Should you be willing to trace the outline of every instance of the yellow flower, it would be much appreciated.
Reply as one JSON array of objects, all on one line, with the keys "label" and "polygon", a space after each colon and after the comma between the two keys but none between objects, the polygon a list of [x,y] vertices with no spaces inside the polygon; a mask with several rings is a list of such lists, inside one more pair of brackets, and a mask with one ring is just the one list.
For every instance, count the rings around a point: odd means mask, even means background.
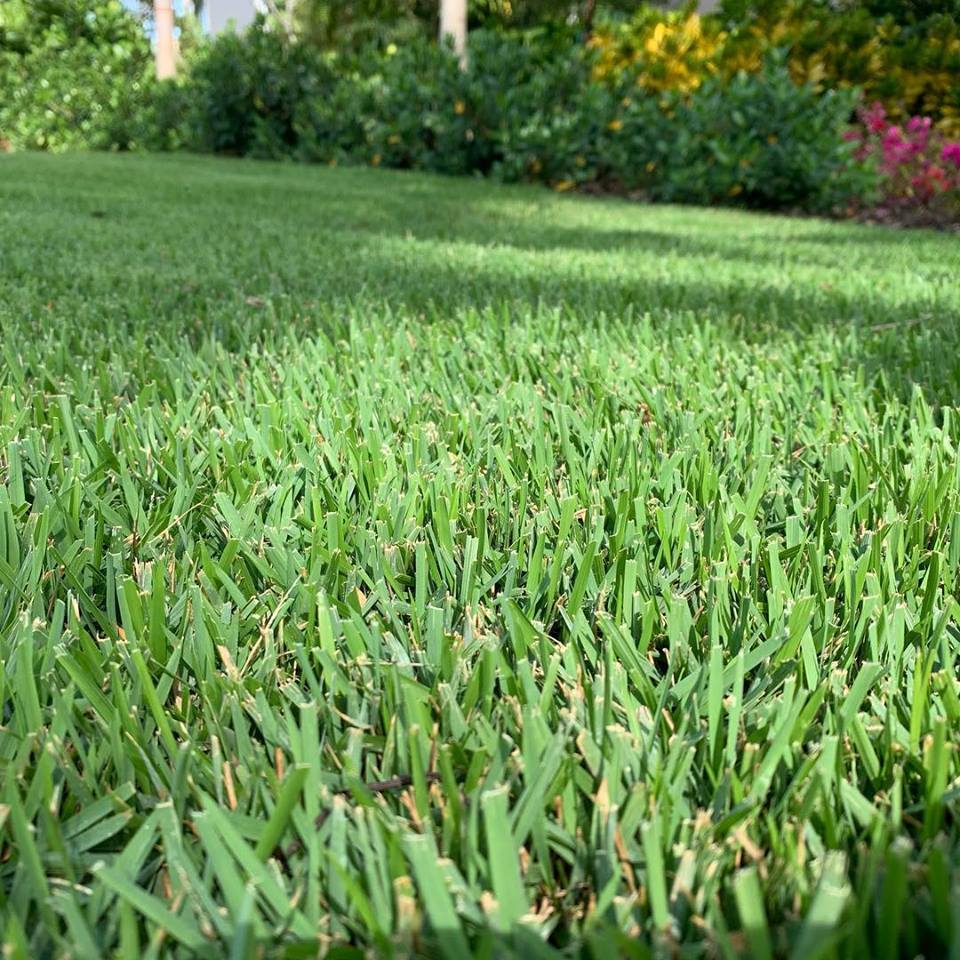
[{"label": "yellow flower", "polygon": [[621,119],[613,119],[608,125],[608,129],[615,132],[621,130],[623,125]]},{"label": "yellow flower", "polygon": [[667,26],[662,22],[658,22],[655,26],[651,36],[647,40],[645,46],[646,50],[650,53],[657,53],[662,46],[667,36]]},{"label": "yellow flower", "polygon": [[399,51],[395,43],[389,43],[386,48],[386,55],[390,56],[394,55]]},{"label": "yellow flower", "polygon": [[465,105],[463,101],[459,99],[455,101],[454,107],[454,111],[456,115],[463,115],[465,111]]},{"label": "yellow flower", "polygon": [[646,165],[645,169],[649,173],[653,172],[656,167],[656,163],[653,161],[649,161]]},{"label": "yellow flower", "polygon": [[566,178],[554,184],[554,189],[558,192],[566,192],[574,188],[575,182]]},{"label": "yellow flower", "polygon": [[396,134],[393,134],[388,137],[388,143],[392,145],[398,144],[400,141],[400,136]]},{"label": "yellow flower", "polygon": [[377,153],[372,156],[370,161],[371,165],[376,167],[380,165],[382,159],[380,154]]}]

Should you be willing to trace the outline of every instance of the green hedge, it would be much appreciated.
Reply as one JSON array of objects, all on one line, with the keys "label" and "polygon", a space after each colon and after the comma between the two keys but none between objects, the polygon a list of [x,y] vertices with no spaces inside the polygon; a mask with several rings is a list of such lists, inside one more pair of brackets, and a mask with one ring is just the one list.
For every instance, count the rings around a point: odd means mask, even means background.
[{"label": "green hedge", "polygon": [[144,107],[152,102],[154,81],[151,48],[140,22],[117,0],[5,0],[0,6],[0,139],[10,147],[58,150],[72,148],[127,148],[135,145]]},{"label": "green hedge", "polygon": [[512,37],[480,30],[471,36],[468,70],[461,72],[452,53],[426,41],[364,51],[356,57],[340,58],[286,42],[275,34],[255,27],[242,36],[226,35],[202,48],[179,85],[160,95],[180,97],[180,113],[167,111],[168,127],[158,137],[200,151],[328,163],[361,163],[455,174],[482,174],[508,181],[544,182],[560,190],[591,184],[605,189],[640,192],[649,199],[828,211],[862,201],[874,188],[873,172],[856,163],[843,136],[856,103],[855,91],[822,93],[794,83],[781,56],[770,56],[762,73],[709,82],[689,97],[638,95],[635,79],[627,75],[616,89],[593,81],[590,50],[546,36]]},{"label": "green hedge", "polygon": [[0,35],[0,135],[14,147],[177,149],[322,163],[357,163],[544,183],[561,190],[584,186],[637,193],[654,200],[832,211],[862,202],[873,190],[873,172],[857,162],[843,136],[855,105],[855,92],[821,93],[792,81],[782,56],[770,56],[762,73],[707,82],[691,95],[641,93],[629,72],[615,86],[594,80],[594,52],[559,30],[512,35],[479,29],[471,34],[468,69],[461,71],[451,51],[424,39],[337,56],[305,43],[291,43],[261,20],[245,32],[198,43],[175,82],[153,81],[149,46],[139,22],[114,0],[31,0],[30,16],[10,17],[6,7]]}]

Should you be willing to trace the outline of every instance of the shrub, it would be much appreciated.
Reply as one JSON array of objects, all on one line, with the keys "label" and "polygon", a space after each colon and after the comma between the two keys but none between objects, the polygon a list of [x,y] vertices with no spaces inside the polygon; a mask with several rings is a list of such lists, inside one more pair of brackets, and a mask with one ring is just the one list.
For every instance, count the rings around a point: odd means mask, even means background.
[{"label": "shrub", "polygon": [[[462,71],[453,52],[426,39],[338,55],[293,41],[261,20],[243,34],[228,33],[196,45],[176,82],[142,81],[147,95],[103,107],[98,127],[72,130],[45,119],[40,125],[44,145],[129,145],[332,163],[349,162],[546,183],[561,191],[588,184],[640,192],[660,200],[833,211],[871,192],[870,170],[851,158],[857,146],[842,136],[856,99],[851,91],[819,93],[813,84],[793,83],[784,53],[769,56],[761,73],[708,77],[703,83],[668,92],[643,87],[644,66],[639,62],[612,82],[596,82],[599,52],[555,31],[509,36],[490,31],[472,33],[468,70]],[[139,67],[142,77],[150,77],[149,53],[141,36]],[[106,0],[105,10],[117,15],[113,0]],[[120,22],[137,25],[123,13]]]},{"label": "shrub", "polygon": [[137,145],[136,132],[140,127],[139,109],[153,83],[153,65],[149,43],[139,22],[116,0],[8,0],[0,14],[0,137],[13,147],[56,150],[79,147],[126,148]]},{"label": "shrub", "polygon": [[185,121],[191,106],[191,91],[181,82],[175,79],[152,83],[148,89],[148,94],[141,102],[129,125],[131,141],[138,147],[150,151],[168,151],[195,146],[189,142]]},{"label": "shrub", "polygon": [[482,29],[471,36],[469,70],[461,71],[452,52],[423,39],[399,47],[369,48],[348,63],[340,61],[340,76],[333,89],[302,104],[297,118],[301,158],[328,161],[352,160],[393,167],[426,169],[438,172],[492,174],[505,180],[576,181],[596,178],[597,164],[579,159],[595,151],[600,104],[611,101],[609,92],[590,82],[590,68],[578,49],[568,44],[561,50],[549,34],[507,37]]},{"label": "shrub", "polygon": [[598,53],[597,76],[614,85],[626,74],[634,75],[639,86],[647,90],[691,92],[713,75],[729,77],[741,70],[760,72],[765,55],[774,47],[790,47],[789,66],[794,80],[824,89],[858,86],[872,99],[880,99],[891,114],[904,119],[915,112],[931,116],[943,131],[960,133],[960,31],[960,15],[955,4],[916,3],[907,14],[895,18],[884,3],[840,6],[817,0],[753,0],[747,3],[729,2],[721,14],[701,18],[693,12],[663,13],[644,7],[626,23],[601,25],[591,42]]},{"label": "shrub", "polygon": [[875,160],[882,175],[882,200],[877,212],[885,216],[931,223],[954,220],[960,211],[960,142],[948,140],[933,130],[930,117],[913,116],[903,125],[892,122],[882,104],[876,103],[859,111],[859,127],[849,133],[848,139],[856,145],[860,158]]},{"label": "shrub", "polygon": [[748,206],[769,208],[790,207],[833,212],[872,192],[871,173],[853,162],[853,152],[842,137],[857,97],[853,91],[828,91],[820,95],[812,85],[794,83],[786,66],[774,56],[760,75],[741,73],[727,83],[712,78],[692,100],[679,106],[676,127],[680,140],[675,154],[683,158],[668,180],[669,197],[716,203],[725,196],[738,198]]},{"label": "shrub", "polygon": [[[713,77],[688,98],[676,93],[654,101],[650,96],[624,96],[616,119],[609,125],[604,151],[611,159],[613,176],[627,187],[644,190],[652,199],[698,203],[733,202],[759,208],[802,208],[826,212],[841,210],[874,191],[875,178],[868,165],[855,162],[854,147],[843,138],[856,98],[852,91],[817,92],[812,86],[793,83],[782,53],[769,55],[761,74],[740,73],[727,82]],[[631,89],[629,77],[624,88]]]},{"label": "shrub", "polygon": [[203,151],[277,159],[293,155],[298,145],[298,111],[304,100],[327,93],[336,81],[331,58],[304,44],[289,43],[279,32],[265,29],[261,20],[242,34],[227,32],[198,48],[183,82],[187,89],[183,139],[189,147]]},{"label": "shrub", "polygon": [[587,183],[645,192],[650,198],[700,203],[722,202],[769,208],[802,208],[826,211],[845,207],[872,190],[869,170],[851,160],[855,146],[842,137],[856,102],[852,91],[819,93],[812,86],[793,83],[783,54],[770,56],[762,74],[711,79],[691,92],[657,95],[639,88],[633,74],[623,76],[618,87],[593,81],[596,52],[567,44],[561,50],[546,36],[509,37],[480,30],[472,36],[468,70],[461,71],[452,52],[424,40],[338,59],[293,48],[278,36],[256,28],[243,36],[227,35],[202,50],[186,79],[186,98],[191,104],[185,142],[203,150],[328,162],[354,162],[455,174],[482,173],[507,181],[545,182],[562,191]]},{"label": "shrub", "polygon": [[593,55],[576,44],[556,47],[548,37],[529,37],[524,41],[506,40],[494,34],[484,34],[471,49],[471,68],[465,76],[466,99],[482,138],[490,142],[490,173],[502,180],[547,182],[562,190],[601,178],[603,170],[602,134],[614,111],[614,97],[610,91],[591,81]]},{"label": "shrub", "polygon": [[590,40],[590,45],[597,53],[595,76],[617,81],[626,73],[631,74],[638,86],[644,90],[658,92],[676,91],[691,92],[718,70],[717,61],[727,37],[716,18],[702,18],[695,12],[665,12],[644,6],[630,21],[601,28]]},{"label": "shrub", "polygon": [[[470,69],[461,72],[453,52],[422,38],[401,46],[370,47],[354,57],[324,60],[324,76],[287,90],[281,139],[299,159],[326,162],[349,161],[454,174],[471,173],[492,174],[504,180],[534,180],[571,185],[598,178],[598,136],[612,108],[611,93],[591,81],[589,60],[580,48],[567,44],[562,52],[548,34],[509,38],[487,31],[476,31],[471,38]],[[246,61],[261,54],[248,49],[250,37],[235,37],[211,45],[191,71],[187,86],[199,85],[198,102],[216,106],[193,112],[199,125],[191,141],[200,148],[220,152],[249,152],[252,87]],[[224,84],[229,88],[222,98],[216,91]],[[214,126],[204,135],[203,124]],[[288,129],[286,115],[293,117]]]},{"label": "shrub", "polygon": [[294,106],[293,123],[297,141],[294,157],[303,162],[322,162],[332,164],[359,160],[365,139],[364,121],[372,95],[368,89],[372,81],[355,71],[345,69],[336,83],[324,90],[317,89]]},{"label": "shrub", "polygon": [[929,115],[944,133],[960,133],[960,88],[956,81],[960,68],[960,19],[943,13],[909,25],[898,24],[891,16],[880,19],[870,16],[868,10],[825,11],[811,17],[798,5],[780,23],[760,22],[750,31],[754,39],[742,41],[743,45],[762,47],[765,37],[778,33],[789,38],[792,47],[791,66],[795,80],[812,83],[819,87],[858,86],[869,101],[881,100],[891,115],[905,122],[913,114]]},{"label": "shrub", "polygon": [[[356,158],[363,161],[403,169],[415,168],[445,173],[465,173],[471,169],[468,132],[469,124],[462,98],[460,68],[451,51],[425,40],[417,40],[400,48],[388,47],[371,76],[361,84],[365,95],[360,101],[363,135]],[[375,63],[375,53],[371,51],[366,55]]]}]

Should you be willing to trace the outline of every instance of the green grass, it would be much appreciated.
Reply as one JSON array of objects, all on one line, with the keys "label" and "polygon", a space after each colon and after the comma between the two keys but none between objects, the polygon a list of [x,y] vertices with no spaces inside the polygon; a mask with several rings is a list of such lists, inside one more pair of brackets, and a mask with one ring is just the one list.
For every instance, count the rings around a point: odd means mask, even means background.
[{"label": "green grass", "polygon": [[0,908],[8,958],[305,957],[348,944],[381,956],[782,958],[960,957],[960,687],[960,474],[960,242],[954,237],[714,211],[637,206],[422,176],[182,158],[13,156],[0,161],[0,771]]}]

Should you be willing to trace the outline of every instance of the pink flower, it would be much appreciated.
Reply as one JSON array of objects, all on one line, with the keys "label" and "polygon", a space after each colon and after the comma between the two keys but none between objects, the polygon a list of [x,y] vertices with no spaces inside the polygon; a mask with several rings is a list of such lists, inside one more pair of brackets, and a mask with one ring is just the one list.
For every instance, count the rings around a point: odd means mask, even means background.
[{"label": "pink flower", "polygon": [[854,131],[844,135],[844,139],[855,142],[854,155],[857,159],[874,158],[883,177],[887,202],[895,204],[916,204],[925,205],[935,202],[939,195],[957,191],[960,198],[960,141],[945,142],[941,134],[935,130],[930,117],[918,116],[904,118],[902,124],[892,123],[881,103],[875,103],[858,111],[859,127]]},{"label": "pink flower", "polygon": [[886,113],[885,109],[881,103],[876,102],[863,112],[863,119],[865,124],[870,131],[874,133],[878,133],[883,131],[886,125]]},{"label": "pink flower", "polygon": [[941,154],[942,162],[949,163],[960,169],[960,142],[950,142],[944,145]]}]

